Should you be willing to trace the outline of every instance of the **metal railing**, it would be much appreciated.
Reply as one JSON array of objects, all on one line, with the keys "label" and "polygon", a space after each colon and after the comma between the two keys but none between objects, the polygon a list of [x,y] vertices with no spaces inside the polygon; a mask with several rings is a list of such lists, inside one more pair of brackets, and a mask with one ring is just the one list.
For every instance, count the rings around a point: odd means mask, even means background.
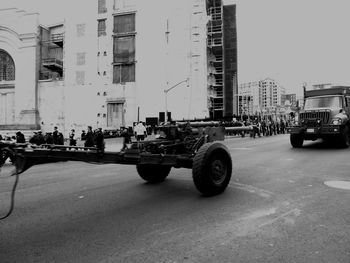
[{"label": "metal railing", "polygon": [[46,71],[43,71],[39,72],[39,80],[62,80],[63,78],[59,73],[55,72]]},{"label": "metal railing", "polygon": [[51,34],[51,41],[54,42],[59,42],[63,41],[64,35],[64,33],[59,33],[55,34]]},{"label": "metal railing", "polygon": [[42,64],[55,64],[60,66],[63,67],[63,61],[56,58],[44,58],[46,59],[42,59]]}]

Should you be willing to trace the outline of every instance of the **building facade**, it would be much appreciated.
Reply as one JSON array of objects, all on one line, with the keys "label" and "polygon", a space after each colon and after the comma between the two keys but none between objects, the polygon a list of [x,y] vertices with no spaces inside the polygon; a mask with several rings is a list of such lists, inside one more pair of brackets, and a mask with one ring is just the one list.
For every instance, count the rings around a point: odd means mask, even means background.
[{"label": "building facade", "polygon": [[208,38],[212,38],[209,22],[217,12],[207,14],[215,1],[215,6],[220,8],[221,19],[220,26],[222,35],[231,35],[228,39],[236,41],[235,31],[229,23],[230,33],[224,33],[224,12],[231,18],[235,18],[235,5],[224,8],[222,1],[186,0],[175,1],[167,0],[152,0],[152,4],[139,0],[107,0],[85,1],[78,0],[84,5],[84,11],[77,16],[75,9],[67,10],[65,21],[51,25],[39,25],[39,14],[31,14],[15,9],[0,10],[0,100],[0,130],[21,129],[40,129],[51,132],[56,125],[65,135],[73,128],[79,132],[89,125],[106,129],[115,129],[124,126],[132,126],[135,121],[145,121],[149,118],[165,120],[164,111],[171,112],[171,119],[185,119],[230,116],[235,106],[234,97],[237,68],[236,43],[221,44],[222,54],[225,60],[221,59],[221,111],[219,115],[212,114],[213,110],[208,82],[208,73],[211,69],[208,56]]},{"label": "building facade", "polygon": [[[279,112],[280,107],[284,105],[285,94],[285,90],[282,86],[278,85],[276,81],[270,78],[266,78],[266,79],[258,81],[245,83],[240,84],[238,92],[239,96],[242,102],[240,106],[249,105],[248,112],[253,115],[264,114],[276,114],[277,110]],[[240,114],[248,111],[240,109]]]},{"label": "building facade", "polygon": [[236,5],[231,5],[223,6],[222,0],[208,0],[207,3],[207,12],[208,16],[207,31],[208,32],[207,43],[208,75],[208,105],[210,117],[214,119],[219,119],[233,116],[233,115],[238,113],[237,95],[238,91],[237,66],[237,41],[236,18]]}]

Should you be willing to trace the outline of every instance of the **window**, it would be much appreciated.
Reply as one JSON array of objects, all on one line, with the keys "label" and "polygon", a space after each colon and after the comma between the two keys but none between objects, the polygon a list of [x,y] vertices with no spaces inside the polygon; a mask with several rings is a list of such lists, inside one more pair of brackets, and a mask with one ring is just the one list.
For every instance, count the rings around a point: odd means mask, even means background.
[{"label": "window", "polygon": [[114,33],[119,34],[135,32],[135,14],[128,14],[126,15],[120,15],[114,16]]},{"label": "window", "polygon": [[85,35],[85,24],[78,24],[76,25],[77,31],[77,37],[81,37]]},{"label": "window", "polygon": [[114,57],[113,61],[116,63],[120,63],[131,62],[135,61],[135,37],[133,36],[129,36],[127,37],[121,37],[119,38],[115,37],[114,40]]},{"label": "window", "polygon": [[102,20],[98,20],[98,36],[105,36],[106,34],[106,19],[100,19]]},{"label": "window", "polygon": [[80,52],[82,53],[77,53],[77,65],[84,65],[85,63],[85,52]]},{"label": "window", "polygon": [[134,82],[135,80],[135,65],[134,63],[132,64],[126,64],[118,65],[114,65],[113,72],[113,83],[117,83]]},{"label": "window", "polygon": [[7,52],[0,50],[0,81],[8,81],[15,80],[15,67],[14,62],[10,55]]},{"label": "window", "polygon": [[84,85],[85,83],[85,71],[76,71],[76,84],[80,85]]},{"label": "window", "polygon": [[104,13],[108,12],[107,11],[106,4],[106,0],[98,0],[98,12],[99,14]]},{"label": "window", "polygon": [[135,14],[128,14],[124,15],[119,15],[114,17],[114,29],[113,56],[113,83],[117,83],[134,82],[135,80]]}]

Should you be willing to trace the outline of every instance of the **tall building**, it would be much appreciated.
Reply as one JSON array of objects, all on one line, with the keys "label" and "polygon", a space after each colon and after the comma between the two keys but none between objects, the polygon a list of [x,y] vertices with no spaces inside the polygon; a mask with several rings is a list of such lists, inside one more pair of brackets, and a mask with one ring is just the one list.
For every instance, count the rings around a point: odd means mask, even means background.
[{"label": "tall building", "polygon": [[[67,9],[65,21],[50,25],[40,25],[38,14],[30,14],[14,8],[0,10],[0,130],[22,129],[52,131],[55,125],[66,134],[74,127],[78,132],[88,126],[114,129],[123,126],[131,126],[134,121],[152,119],[165,119],[164,112],[168,111],[173,119],[183,119],[230,116],[235,110],[237,71],[235,5],[223,6],[222,1],[188,0],[153,0],[152,4],[142,0],[101,0],[91,1],[75,0],[84,6],[84,11],[78,14],[75,8]],[[215,78],[212,86],[208,84],[208,71]],[[220,98],[212,100],[212,92],[218,86],[216,95]],[[218,46],[213,44],[220,35],[220,42]],[[214,25],[219,27],[219,32],[214,32]],[[213,100],[218,107],[213,107]]]},{"label": "tall building", "polygon": [[217,118],[230,117],[234,114],[237,114],[237,95],[238,91],[237,76],[237,43],[236,20],[236,5],[231,5],[223,6],[222,1],[220,0],[209,0],[207,3],[207,11],[209,18],[207,25],[208,31],[208,47],[207,51],[208,63],[208,100],[210,117],[215,119]]},{"label": "tall building", "polygon": [[238,104],[239,102],[238,113],[239,115],[246,114],[253,115],[261,111],[259,97],[259,83],[260,82],[256,81],[255,82],[251,82],[245,83],[240,84],[238,90]]},{"label": "tall building", "polygon": [[276,81],[270,78],[266,78],[266,79],[259,81],[259,87],[260,87],[259,91],[259,95],[260,105],[264,108],[278,106],[282,105],[282,97],[285,93],[285,89],[281,86],[277,85]]},{"label": "tall building", "polygon": [[260,112],[275,111],[277,107],[282,106],[285,92],[285,90],[282,86],[278,85],[276,81],[270,78],[266,78],[266,79],[258,81],[253,82],[243,83],[239,85],[238,94],[243,98],[245,96],[250,98],[250,114],[256,114]]}]

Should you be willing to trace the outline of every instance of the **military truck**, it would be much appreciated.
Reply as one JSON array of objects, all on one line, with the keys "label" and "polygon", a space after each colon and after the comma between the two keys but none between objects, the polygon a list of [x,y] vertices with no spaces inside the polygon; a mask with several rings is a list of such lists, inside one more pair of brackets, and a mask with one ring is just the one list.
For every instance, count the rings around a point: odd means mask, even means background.
[{"label": "military truck", "polygon": [[320,138],[324,140],[329,140],[335,143],[339,146],[345,148],[349,147],[349,139],[350,123],[349,119],[350,107],[350,86],[334,86],[330,88],[310,90],[304,90],[304,106],[295,120],[294,123],[289,130],[290,134],[290,140],[292,147],[297,148],[302,147],[304,140],[316,140]]}]

